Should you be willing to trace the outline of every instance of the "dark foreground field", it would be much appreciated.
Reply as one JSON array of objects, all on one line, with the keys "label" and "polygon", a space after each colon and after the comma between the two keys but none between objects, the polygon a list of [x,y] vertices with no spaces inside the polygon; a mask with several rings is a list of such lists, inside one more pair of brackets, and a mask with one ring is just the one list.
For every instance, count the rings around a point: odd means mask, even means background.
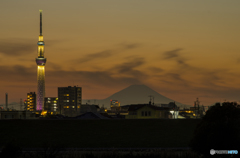
[{"label": "dark foreground field", "polygon": [[189,119],[183,120],[168,120],[155,119],[151,120],[0,120],[0,134],[1,138],[0,143],[0,147],[2,147],[8,142],[12,140],[21,146],[27,148],[42,147],[46,144],[57,144],[69,148],[157,148],[188,147],[190,141],[193,136],[194,129],[200,120]]}]

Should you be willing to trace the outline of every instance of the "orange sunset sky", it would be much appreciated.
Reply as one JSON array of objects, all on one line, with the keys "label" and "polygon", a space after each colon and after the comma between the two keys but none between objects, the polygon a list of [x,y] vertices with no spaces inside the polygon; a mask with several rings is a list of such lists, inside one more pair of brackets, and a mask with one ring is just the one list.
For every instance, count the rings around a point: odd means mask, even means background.
[{"label": "orange sunset sky", "polygon": [[192,106],[198,96],[202,104],[207,105],[224,100],[233,101],[240,101],[240,41],[240,0],[234,0],[229,1],[223,0],[203,0],[199,1],[187,0],[50,0],[0,0],[0,7],[0,103],[4,104],[6,91],[9,96],[9,102],[19,102],[20,98],[26,99],[28,92],[37,90],[37,66],[35,60],[37,56],[37,44],[39,32],[39,9],[43,9],[43,35],[45,43],[46,71],[46,97],[57,97],[57,87],[77,85],[83,87],[83,99],[103,99],[133,84],[144,84],[161,94],[176,101]]}]

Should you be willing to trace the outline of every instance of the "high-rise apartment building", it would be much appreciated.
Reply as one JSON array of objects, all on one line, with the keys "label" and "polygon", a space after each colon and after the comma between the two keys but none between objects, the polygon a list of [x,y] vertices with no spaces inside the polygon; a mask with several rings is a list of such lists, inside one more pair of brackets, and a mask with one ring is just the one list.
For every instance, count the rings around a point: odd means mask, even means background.
[{"label": "high-rise apartment building", "polygon": [[44,106],[45,88],[45,70],[46,58],[44,58],[44,46],[45,44],[43,40],[42,29],[42,10],[40,10],[40,32],[39,39],[37,45],[38,43],[38,58],[36,58],[37,68],[37,85],[38,83],[37,90],[37,110],[39,111],[44,110]]},{"label": "high-rise apartment building", "polygon": [[36,93],[34,92],[29,92],[31,93],[27,93],[27,98],[26,111],[36,111]]},{"label": "high-rise apartment building", "polygon": [[56,97],[45,97],[44,102],[44,110],[47,110],[49,112],[57,112],[58,110],[58,98]]},{"label": "high-rise apartment building", "polygon": [[80,109],[82,101],[82,89],[83,88],[74,86],[74,87],[69,86],[67,87],[58,87],[58,105],[60,113],[66,116],[73,117],[78,115],[79,113],[80,115]]}]

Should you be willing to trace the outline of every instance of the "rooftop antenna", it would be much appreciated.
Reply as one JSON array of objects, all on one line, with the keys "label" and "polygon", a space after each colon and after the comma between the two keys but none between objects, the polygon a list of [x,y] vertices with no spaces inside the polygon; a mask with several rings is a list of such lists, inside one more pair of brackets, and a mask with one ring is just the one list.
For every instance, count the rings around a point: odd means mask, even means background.
[{"label": "rooftop antenna", "polygon": [[6,96],[5,101],[6,105],[6,109],[8,109],[8,93],[5,93],[5,98]]},{"label": "rooftop antenna", "polygon": [[151,101],[153,96],[151,95],[147,96],[150,97],[149,105],[151,105]]},{"label": "rooftop antenna", "polygon": [[22,111],[22,98],[20,98],[20,111]]}]

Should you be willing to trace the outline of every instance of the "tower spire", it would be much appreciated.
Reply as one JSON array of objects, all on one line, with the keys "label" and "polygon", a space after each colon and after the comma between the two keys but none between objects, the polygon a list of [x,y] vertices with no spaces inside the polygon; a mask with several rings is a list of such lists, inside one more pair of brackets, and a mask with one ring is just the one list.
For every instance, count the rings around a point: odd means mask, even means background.
[{"label": "tower spire", "polygon": [[40,36],[42,36],[42,10],[38,10],[40,11]]},{"label": "tower spire", "polygon": [[42,29],[42,10],[38,10],[40,11],[40,32],[39,39],[37,45],[38,43],[38,58],[36,58],[37,68],[37,80],[38,84],[37,97],[37,106],[36,110],[40,111],[43,110],[44,110],[44,106],[45,88],[45,70],[46,58],[44,58],[44,46],[45,44],[43,40]]}]

